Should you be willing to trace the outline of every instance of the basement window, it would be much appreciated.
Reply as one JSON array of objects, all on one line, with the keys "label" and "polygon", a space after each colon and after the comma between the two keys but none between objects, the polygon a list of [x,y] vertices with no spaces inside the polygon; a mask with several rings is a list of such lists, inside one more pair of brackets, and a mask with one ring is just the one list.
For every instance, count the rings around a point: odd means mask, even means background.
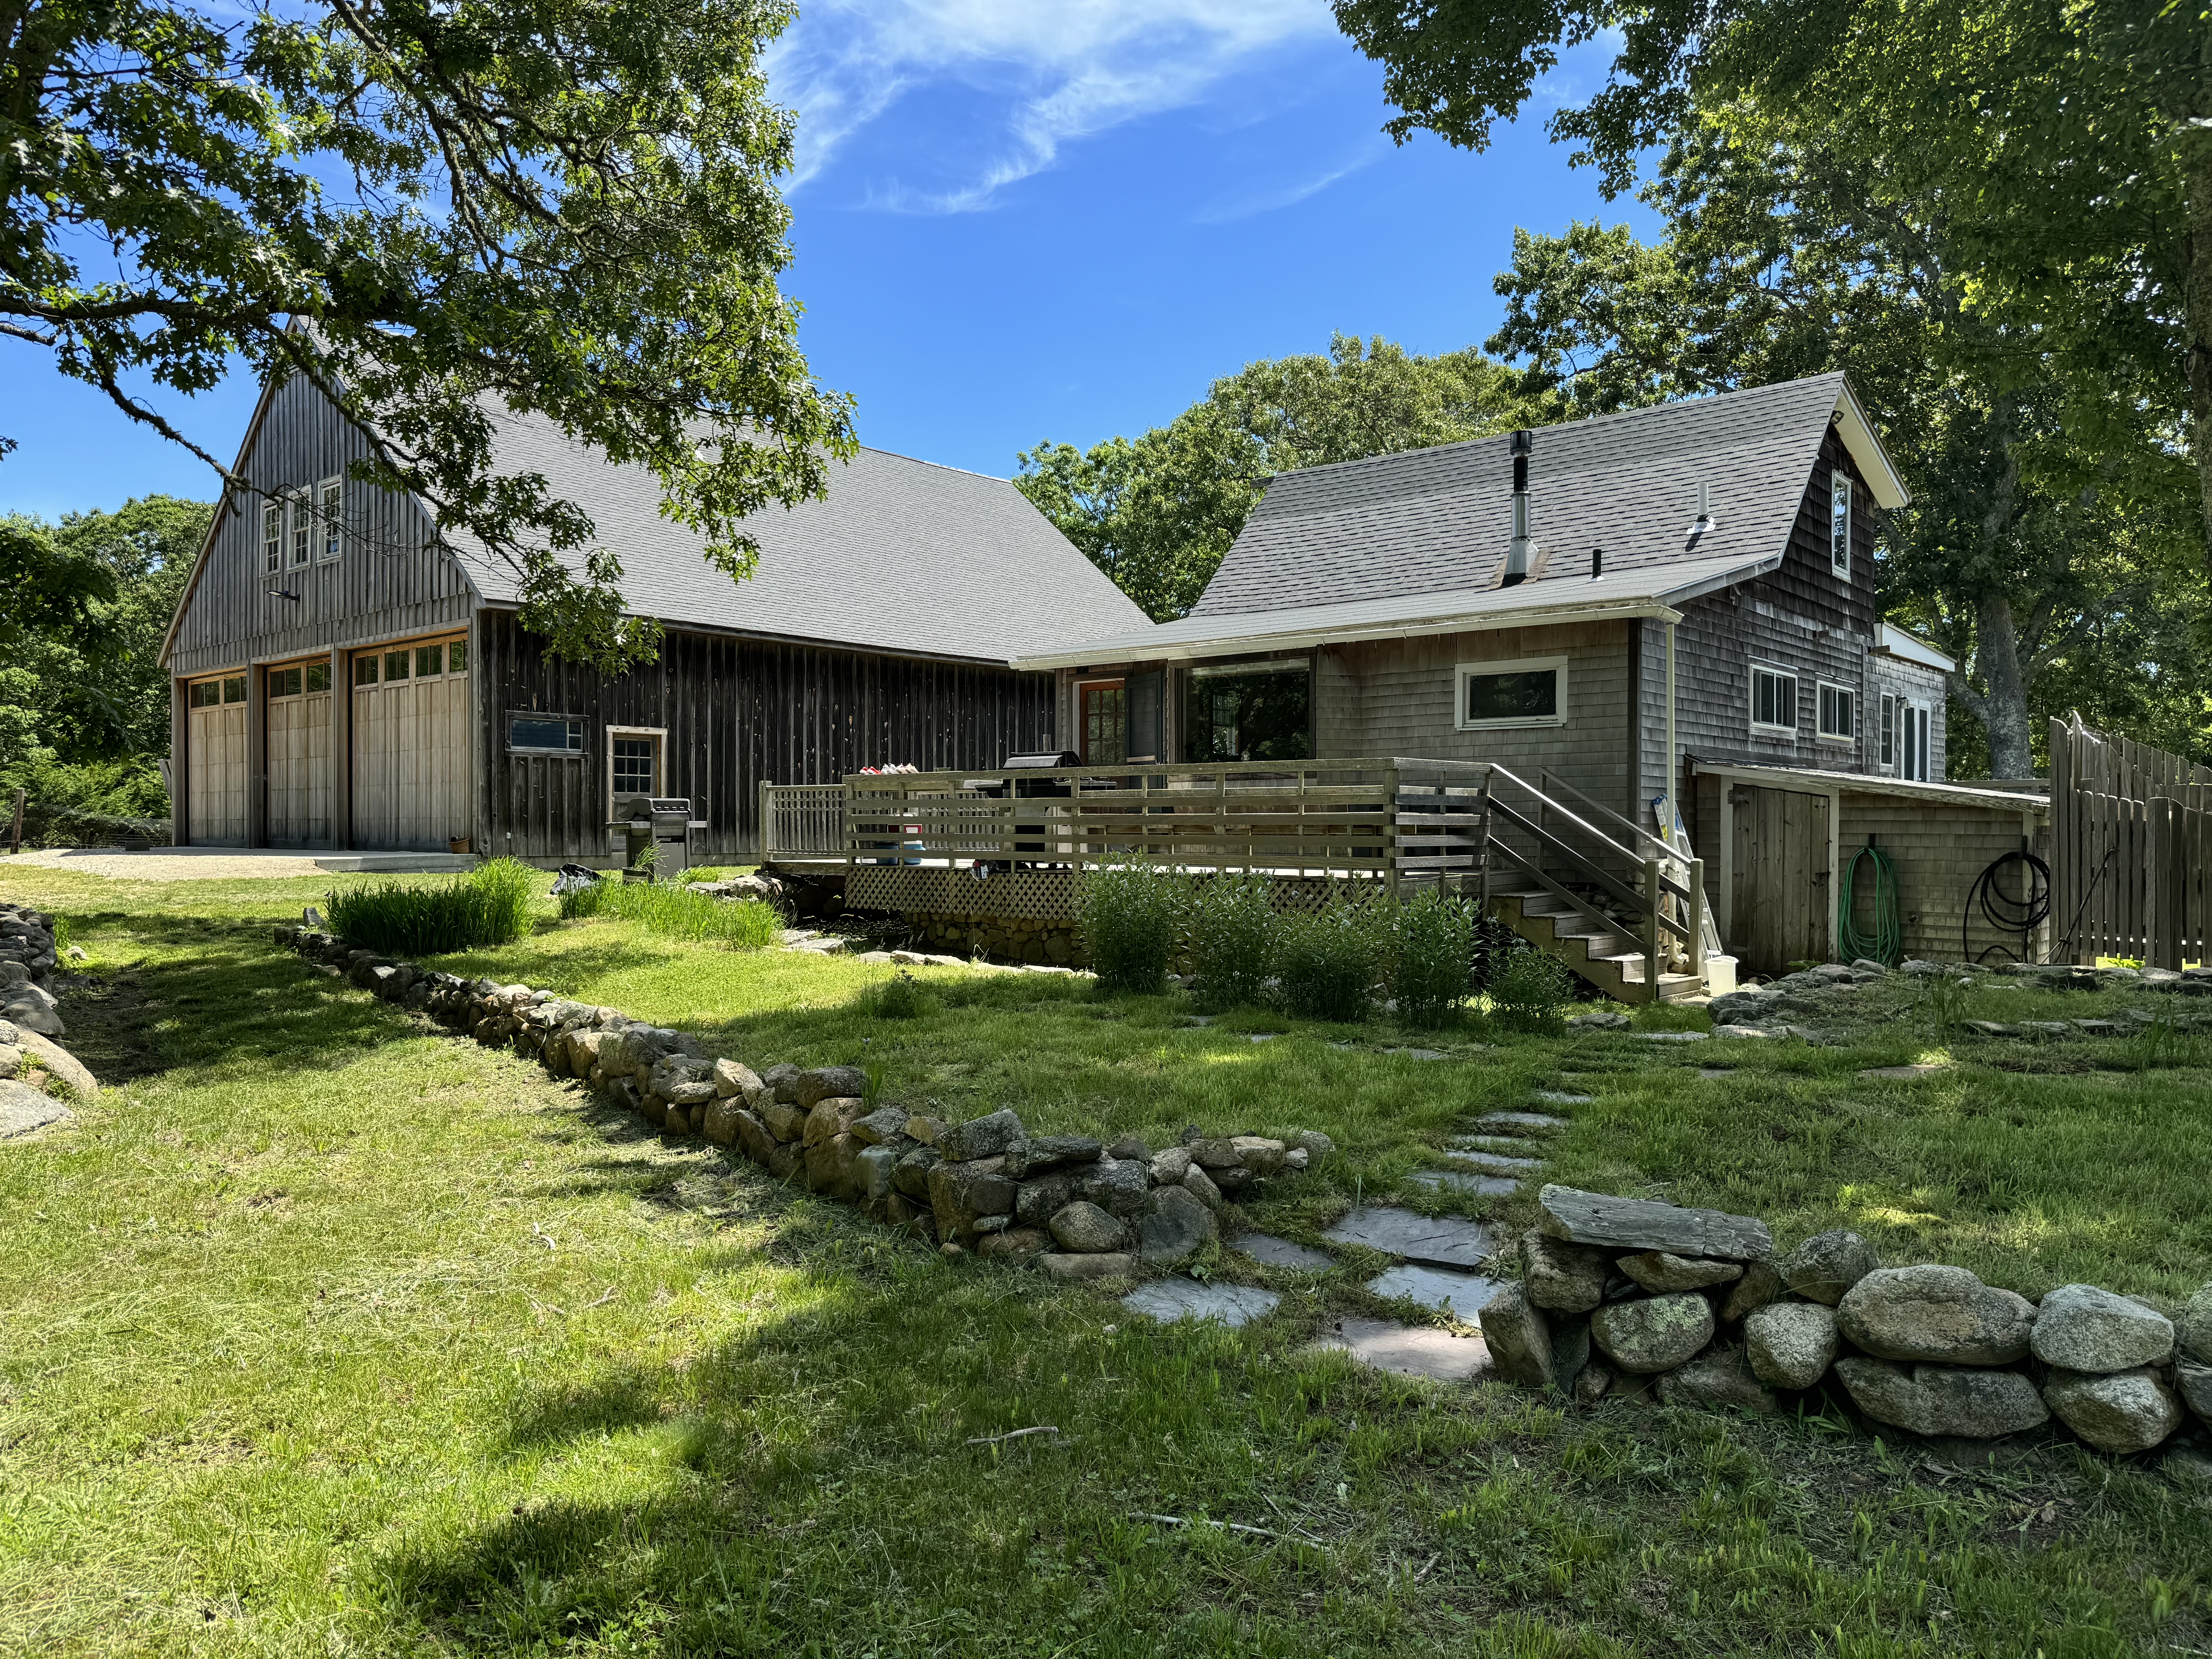
[{"label": "basement window", "polygon": [[1496,662],[1462,663],[1456,666],[1455,726],[1461,730],[1565,725],[1567,708],[1567,658],[1553,658]]},{"label": "basement window", "polygon": [[1796,675],[1790,671],[1756,664],[1751,665],[1751,702],[1750,723],[1753,732],[1796,737],[1798,720],[1797,706],[1798,682]]},{"label": "basement window", "polygon": [[585,722],[583,718],[533,712],[510,713],[507,746],[509,753],[582,758],[585,747]]}]

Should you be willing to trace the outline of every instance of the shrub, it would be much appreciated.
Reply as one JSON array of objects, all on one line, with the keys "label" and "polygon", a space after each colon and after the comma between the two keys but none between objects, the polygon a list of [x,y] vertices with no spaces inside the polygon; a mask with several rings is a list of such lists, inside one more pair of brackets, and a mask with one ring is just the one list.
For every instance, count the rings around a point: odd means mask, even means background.
[{"label": "shrub", "polygon": [[635,921],[649,931],[685,939],[718,941],[736,949],[762,949],[779,940],[784,920],[773,907],[757,900],[726,901],[677,884],[623,881],[617,872],[592,884],[575,888],[562,896],[560,914],[563,921],[602,915]]},{"label": "shrub", "polygon": [[1148,994],[1162,993],[1183,905],[1183,883],[1146,860],[1138,859],[1109,863],[1091,871],[1079,884],[1078,920],[1084,946],[1103,990]]},{"label": "shrub", "polygon": [[526,930],[539,872],[519,861],[503,859],[488,862],[466,875],[445,883],[411,885],[398,881],[374,882],[328,894],[328,919],[332,933],[357,947],[396,955],[427,955],[514,942]]},{"label": "shrub", "polygon": [[1216,1009],[1263,1001],[1267,981],[1273,969],[1280,921],[1270,902],[1271,884],[1266,876],[1249,872],[1221,874],[1196,884],[1189,904],[1185,931],[1186,950],[1200,1001]]},{"label": "shrub", "polygon": [[1471,992],[1477,933],[1475,907],[1466,899],[1431,888],[1400,908],[1395,918],[1395,962],[1393,985],[1400,1018],[1414,1025],[1437,1025],[1449,1018]]},{"label": "shrub", "polygon": [[1291,1012],[1303,1017],[1346,1022],[1365,1019],[1371,1010],[1378,974],[1386,961],[1389,922],[1380,903],[1354,901],[1340,895],[1317,914],[1288,914],[1281,918],[1276,962],[1284,1000]]},{"label": "shrub", "polygon": [[1533,1030],[1549,1024],[1574,994],[1574,975],[1565,965],[1532,947],[1509,953],[1497,966],[1486,988],[1493,1012],[1510,1024]]}]

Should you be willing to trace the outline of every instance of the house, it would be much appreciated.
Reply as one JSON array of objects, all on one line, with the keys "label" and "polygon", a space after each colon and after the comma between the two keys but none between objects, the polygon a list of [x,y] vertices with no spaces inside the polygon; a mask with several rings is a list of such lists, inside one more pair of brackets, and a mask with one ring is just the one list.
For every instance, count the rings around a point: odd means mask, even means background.
[{"label": "house", "polygon": [[264,391],[235,468],[258,494],[226,493],[163,646],[173,686],[174,835],[179,844],[447,849],[605,866],[623,857],[614,807],[637,796],[689,799],[694,860],[732,862],[756,854],[763,784],[829,783],[870,765],[974,766],[1059,742],[1054,678],[1009,659],[1143,623],[1143,615],[1006,482],[871,449],[832,471],[827,499],[760,514],[749,526],[763,549],[755,576],[738,584],[704,563],[697,535],[660,517],[659,482],[642,466],[615,466],[539,419],[504,422],[500,465],[543,474],[592,518],[599,541],[622,559],[626,603],[665,627],[660,659],[617,677],[552,660],[518,623],[515,572],[463,536],[442,536],[422,503],[346,477],[367,442],[319,392],[297,378]]},{"label": "house", "polygon": [[[1880,620],[1873,563],[1883,514],[1906,504],[1906,487],[1844,374],[1833,374],[1549,428],[1278,475],[1188,616],[1017,655],[1015,667],[1055,675],[1059,723],[1088,765],[1330,761],[1380,756],[1485,765],[1542,822],[1580,824],[1642,856],[1639,834],[1698,850],[1719,938],[1764,972],[1836,950],[1835,874],[1862,835],[1926,837],[1904,884],[1920,896],[1907,948],[1958,940],[1963,891],[1987,861],[2038,832],[2030,797],[1943,784],[1946,655]],[[1532,889],[1516,925],[1555,902]]]}]

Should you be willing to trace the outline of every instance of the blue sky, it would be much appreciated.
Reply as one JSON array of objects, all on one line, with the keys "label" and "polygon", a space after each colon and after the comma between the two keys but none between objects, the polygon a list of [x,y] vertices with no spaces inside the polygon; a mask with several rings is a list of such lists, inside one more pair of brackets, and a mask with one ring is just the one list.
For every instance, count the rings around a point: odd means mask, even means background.
[{"label": "blue sky", "polygon": [[[1518,126],[1480,155],[1384,137],[1381,74],[1336,33],[1323,0],[816,0],[774,56],[772,85],[800,115],[800,165],[791,186],[797,258],[787,286],[808,308],[802,338],[819,380],[855,396],[864,443],[1005,477],[1018,451],[1046,437],[1084,444],[1165,421],[1246,361],[1325,348],[1332,330],[1388,336],[1419,352],[1480,343],[1499,315],[1490,281],[1509,260],[1515,227],[1557,231],[1575,216],[1650,222],[1632,203],[1601,204],[1594,182],[1539,130],[1556,100],[1586,94],[1603,72],[1603,47],[1568,61]],[[31,348],[0,341],[0,428],[21,446],[0,465],[0,507],[52,515],[155,490],[210,496],[212,477],[197,461],[129,425],[92,391],[55,375]],[[253,388],[240,376],[197,400],[161,399],[182,428],[227,458],[250,415]]]}]

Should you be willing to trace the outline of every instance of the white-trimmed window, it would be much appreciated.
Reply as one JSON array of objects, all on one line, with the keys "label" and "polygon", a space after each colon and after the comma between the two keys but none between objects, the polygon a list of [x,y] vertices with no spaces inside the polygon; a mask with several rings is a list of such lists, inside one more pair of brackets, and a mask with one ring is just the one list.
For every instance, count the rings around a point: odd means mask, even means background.
[{"label": "white-trimmed window", "polygon": [[1831,535],[1832,568],[1835,574],[1848,579],[1851,572],[1850,546],[1852,506],[1852,485],[1850,477],[1838,468],[1832,475]]},{"label": "white-trimmed window", "polygon": [[1799,677],[1791,670],[1755,663],[1750,665],[1750,724],[1753,732],[1769,732],[1796,737],[1798,727],[1797,702]]},{"label": "white-trimmed window", "polygon": [[1455,670],[1455,727],[1460,730],[1559,726],[1566,723],[1568,706],[1568,659],[1563,656],[1538,659],[1458,664]]},{"label": "white-trimmed window", "polygon": [[312,560],[314,543],[313,502],[310,492],[303,489],[295,492],[291,498],[289,518],[289,565],[293,568],[306,567]]},{"label": "white-trimmed window", "polygon": [[1884,771],[1894,771],[1897,763],[1896,726],[1898,716],[1899,699],[1893,694],[1884,694],[1881,700],[1880,765]]},{"label": "white-trimmed window", "polygon": [[667,794],[665,774],[665,728],[610,726],[605,729],[608,788],[607,817],[613,822],[617,807],[640,796],[649,798]]},{"label": "white-trimmed window", "polygon": [[264,499],[262,509],[262,548],[264,574],[276,575],[282,573],[284,535],[284,504],[281,499]]},{"label": "white-trimmed window", "polygon": [[334,561],[341,556],[343,546],[343,480],[337,477],[322,480],[316,488],[318,556],[322,561]]},{"label": "white-trimmed window", "polygon": [[1908,780],[1926,781],[1929,778],[1932,717],[1928,704],[1899,701],[1901,775]]},{"label": "white-trimmed window", "polygon": [[1832,683],[1820,682],[1817,688],[1818,707],[1818,733],[1822,740],[1835,743],[1850,743],[1856,738],[1856,696],[1854,689]]}]

